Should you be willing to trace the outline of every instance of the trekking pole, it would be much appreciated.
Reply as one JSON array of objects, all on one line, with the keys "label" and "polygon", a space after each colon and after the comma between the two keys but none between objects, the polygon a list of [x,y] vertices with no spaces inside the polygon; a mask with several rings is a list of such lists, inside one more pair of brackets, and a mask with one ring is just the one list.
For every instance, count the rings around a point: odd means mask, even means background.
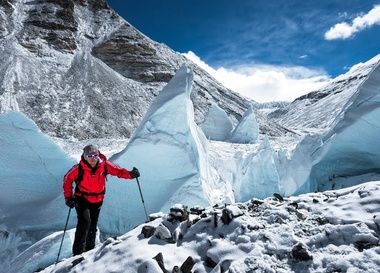
[{"label": "trekking pole", "polygon": [[145,205],[144,200],[140,186],[138,178],[136,176],[136,180],[138,185],[139,190],[143,205],[146,217],[147,218],[147,222],[149,222],[149,219]]},{"label": "trekking pole", "polygon": [[67,218],[66,223],[65,225],[63,234],[59,250],[57,257],[56,263],[54,264],[57,264],[59,259],[60,254],[63,242],[67,227],[70,215],[71,210],[72,208],[70,207]]}]

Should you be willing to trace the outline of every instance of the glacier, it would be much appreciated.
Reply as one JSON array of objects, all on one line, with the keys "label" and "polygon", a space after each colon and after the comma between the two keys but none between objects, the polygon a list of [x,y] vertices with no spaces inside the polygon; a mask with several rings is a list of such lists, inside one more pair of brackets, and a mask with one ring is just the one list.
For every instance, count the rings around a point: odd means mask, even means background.
[{"label": "glacier", "polygon": [[[194,121],[194,112],[191,97],[193,72],[184,64],[152,103],[142,121],[124,149],[109,158],[116,163],[128,169],[136,167],[141,171],[140,183],[145,203],[143,204],[136,181],[128,181],[109,177],[105,202],[99,220],[100,241],[111,235],[122,235],[145,221],[144,205],[150,214],[168,210],[175,204],[181,203],[187,206],[222,206],[247,201],[253,198],[267,198],[277,193],[283,196],[297,195],[313,191],[338,189],[350,186],[354,178],[356,184],[371,181],[379,172],[379,145],[377,139],[379,132],[379,66],[378,57],[369,63],[353,70],[342,78],[350,79],[350,88],[335,93],[331,92],[322,98],[313,102],[311,107],[300,108],[300,104],[310,103],[315,97],[305,101],[299,100],[287,106],[305,110],[296,112],[299,118],[288,123],[289,133],[279,137],[253,133],[254,141],[243,144],[208,139],[202,129]],[[61,182],[64,174],[76,161],[50,138],[38,129],[37,125],[21,113],[8,112],[0,115],[0,150],[2,154],[0,184],[2,189],[0,202],[1,258],[0,263],[7,266],[21,253],[48,235],[62,230],[68,210],[64,205]],[[70,219],[63,249],[62,258],[70,255],[71,236],[75,225],[75,212]],[[239,131],[252,132],[252,122],[241,123]],[[311,109],[317,111],[318,115],[311,116],[308,122],[301,114],[307,115]],[[329,118],[323,118],[323,109],[329,110]],[[282,116],[294,116],[296,111],[289,111]],[[227,128],[221,125],[221,130],[225,133]],[[217,116],[224,117],[218,109]],[[54,238],[59,238],[60,233],[55,233]],[[247,116],[253,116],[252,108]],[[99,147],[101,152],[108,147]],[[337,87],[338,80],[331,85]],[[326,103],[330,103],[328,107],[322,108]],[[365,73],[364,77],[359,77],[360,73]],[[56,241],[51,248],[58,246]]]}]

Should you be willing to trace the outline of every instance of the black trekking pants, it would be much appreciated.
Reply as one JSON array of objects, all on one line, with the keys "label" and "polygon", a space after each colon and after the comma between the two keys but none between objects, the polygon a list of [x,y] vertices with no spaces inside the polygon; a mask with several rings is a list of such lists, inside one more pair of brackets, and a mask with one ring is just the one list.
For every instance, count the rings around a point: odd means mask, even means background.
[{"label": "black trekking pants", "polygon": [[76,209],[78,221],[77,223],[74,242],[72,252],[73,250],[73,255],[78,255],[95,247],[95,243],[97,227],[98,219],[101,208],[103,202],[96,203],[92,203],[88,202],[85,198],[76,197]]}]

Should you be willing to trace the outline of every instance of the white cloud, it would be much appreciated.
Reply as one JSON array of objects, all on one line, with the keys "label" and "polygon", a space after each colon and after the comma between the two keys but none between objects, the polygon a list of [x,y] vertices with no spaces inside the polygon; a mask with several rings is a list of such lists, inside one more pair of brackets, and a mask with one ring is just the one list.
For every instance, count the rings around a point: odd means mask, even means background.
[{"label": "white cloud", "polygon": [[330,79],[327,75],[320,71],[311,70],[303,67],[280,67],[264,65],[248,66],[242,66],[234,70],[222,67],[217,69],[212,68],[192,52],[182,54],[197,64],[225,86],[230,89],[258,102],[279,101],[291,101],[305,94],[318,89],[327,83]]},{"label": "white cloud", "polygon": [[327,40],[342,39],[346,39],[353,36],[354,34],[363,30],[371,27],[376,24],[380,24],[380,5],[377,5],[371,10],[366,14],[355,18],[352,22],[352,25],[345,22],[336,24],[328,30],[325,34],[325,39]]}]

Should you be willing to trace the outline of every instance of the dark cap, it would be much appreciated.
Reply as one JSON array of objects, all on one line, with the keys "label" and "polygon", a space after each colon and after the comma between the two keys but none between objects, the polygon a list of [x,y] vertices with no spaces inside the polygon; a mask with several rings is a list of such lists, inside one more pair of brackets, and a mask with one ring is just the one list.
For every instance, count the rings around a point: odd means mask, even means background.
[{"label": "dark cap", "polygon": [[94,145],[87,145],[87,146],[83,148],[83,154],[85,158],[88,155],[93,155],[98,153],[98,150],[96,146]]}]

